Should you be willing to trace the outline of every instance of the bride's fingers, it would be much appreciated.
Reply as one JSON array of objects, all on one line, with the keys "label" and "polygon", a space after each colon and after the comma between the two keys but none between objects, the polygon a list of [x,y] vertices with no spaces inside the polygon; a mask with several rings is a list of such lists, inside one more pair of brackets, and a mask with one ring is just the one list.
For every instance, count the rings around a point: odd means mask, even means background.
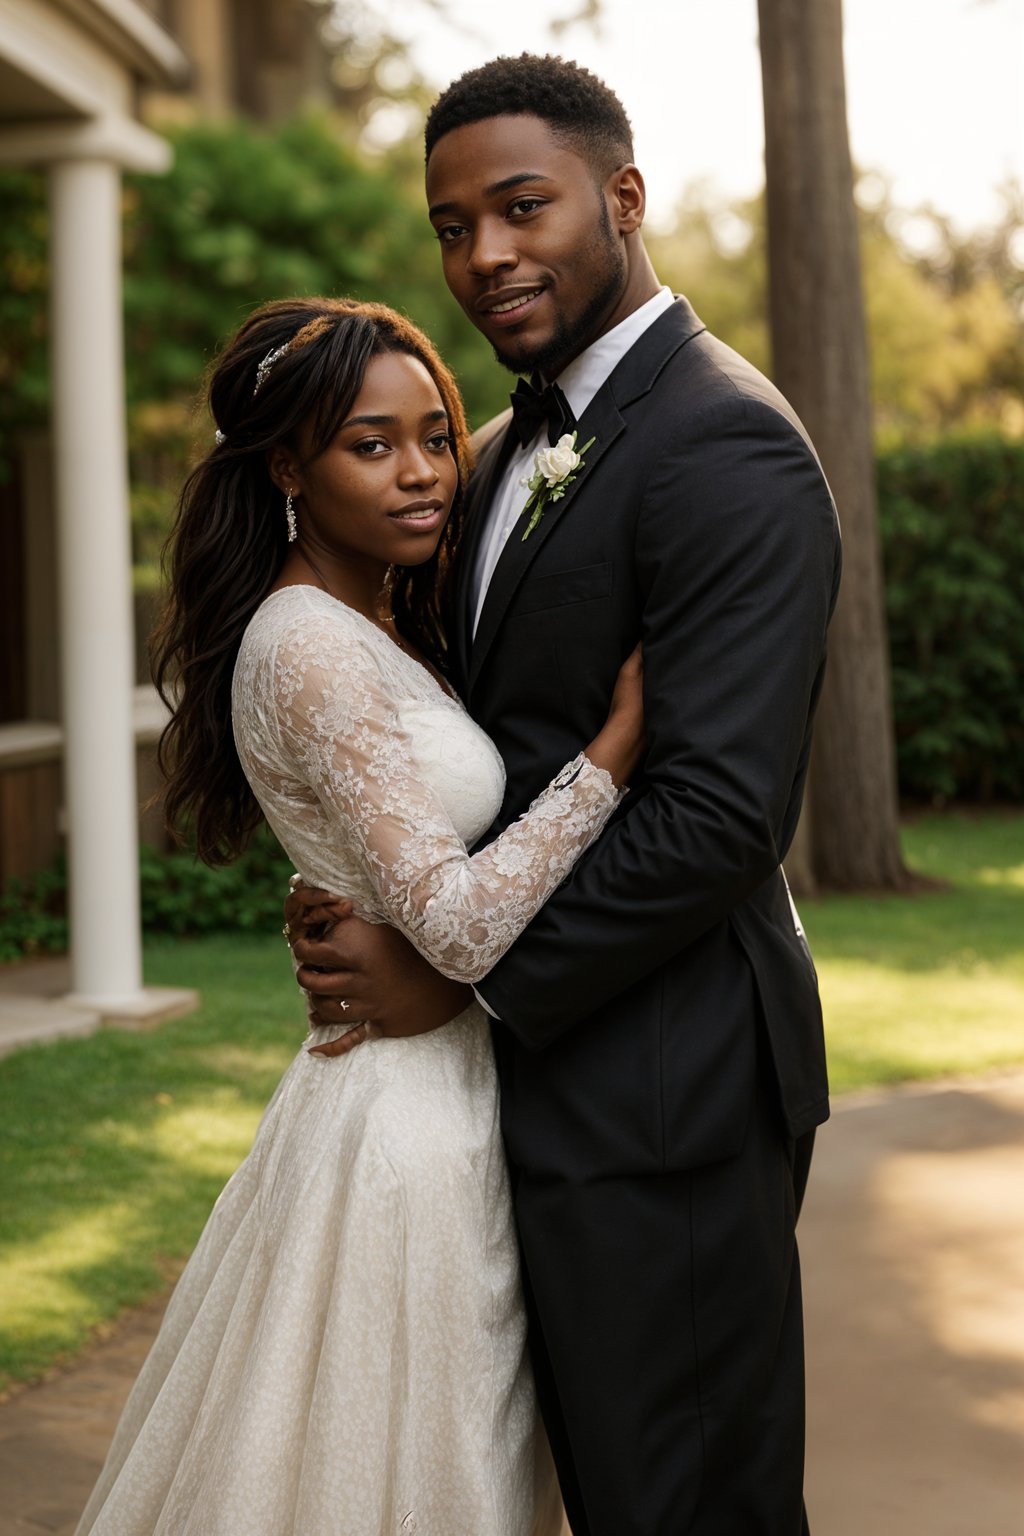
[{"label": "bride's fingers", "polygon": [[302,966],[311,966],[320,971],[335,973],[352,971],[345,950],[339,939],[302,937],[295,940],[292,946],[296,960]]},{"label": "bride's fingers", "polygon": [[336,901],[330,900],[324,903],[309,907],[303,913],[299,922],[291,925],[300,933],[307,933],[316,928],[330,928],[352,915],[352,903],[348,901]]},{"label": "bride's fingers", "polygon": [[327,919],[336,923],[345,920],[353,915],[354,905],[350,899],[336,899],[323,904],[321,910],[327,915]]},{"label": "bride's fingers", "polygon": [[294,924],[300,923],[309,908],[332,902],[335,898],[327,890],[303,886],[289,890],[284,903],[284,911],[286,920]]},{"label": "bride's fingers", "polygon": [[284,914],[291,936],[295,939],[322,936],[323,930],[330,929],[352,915],[353,907],[350,901],[329,898],[322,903],[304,906],[297,913],[285,905]]},{"label": "bride's fingers", "polygon": [[343,999],[352,1002],[361,989],[359,979],[354,973],[342,970],[338,971],[323,971],[304,965],[298,968],[295,974],[296,983],[317,1003]]},{"label": "bride's fingers", "polygon": [[344,1035],[335,1040],[309,1048],[307,1054],[328,1057],[337,1057],[349,1052],[372,1036],[372,1025],[367,1020],[355,1026]]}]

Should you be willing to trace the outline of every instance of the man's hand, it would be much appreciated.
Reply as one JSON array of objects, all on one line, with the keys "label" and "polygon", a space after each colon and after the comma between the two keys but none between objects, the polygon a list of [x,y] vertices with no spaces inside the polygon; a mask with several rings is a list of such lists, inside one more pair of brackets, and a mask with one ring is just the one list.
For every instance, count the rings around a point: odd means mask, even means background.
[{"label": "man's hand", "polygon": [[472,1001],[472,989],[439,975],[398,930],[382,924],[370,924],[352,915],[352,903],[332,897],[329,893],[300,885],[292,890],[284,906],[287,935],[298,965],[297,979],[308,998],[310,1023],[315,1027],[361,1021],[340,1039],[312,1047],[310,1053],[337,1057],[372,1037],[400,1038],[430,1032],[458,1016]]}]

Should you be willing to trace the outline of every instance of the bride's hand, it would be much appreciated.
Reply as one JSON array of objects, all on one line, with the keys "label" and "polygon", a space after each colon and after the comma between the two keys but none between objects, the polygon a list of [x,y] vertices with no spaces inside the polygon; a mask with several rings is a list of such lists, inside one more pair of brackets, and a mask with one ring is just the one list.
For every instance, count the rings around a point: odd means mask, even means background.
[{"label": "bride's hand", "polygon": [[643,670],[642,649],[639,643],[621,666],[616,681],[605,724],[586,750],[586,755],[596,766],[606,769],[618,787],[625,784],[636,768],[646,748],[643,708]]},{"label": "bride's hand", "polygon": [[289,940],[297,963],[297,980],[306,995],[309,1024],[314,1028],[330,1025],[356,1024],[345,1036],[310,1047],[309,1054],[328,1057],[342,1056],[370,1038],[405,1038],[441,1027],[464,1010],[472,1000],[471,990],[438,974],[399,931],[384,924],[370,924],[352,915],[352,903],[300,885],[292,890],[285,908]]}]

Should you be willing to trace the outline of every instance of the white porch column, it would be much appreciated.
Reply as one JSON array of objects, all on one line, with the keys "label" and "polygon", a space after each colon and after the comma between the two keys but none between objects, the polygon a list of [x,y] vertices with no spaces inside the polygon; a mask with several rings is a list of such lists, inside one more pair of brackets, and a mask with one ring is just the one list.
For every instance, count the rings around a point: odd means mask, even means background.
[{"label": "white porch column", "polygon": [[66,799],[69,823],[69,890],[73,994],[97,1006],[126,1009],[141,1001],[142,984],[137,835],[137,799],[132,718],[133,634],[124,387],[121,263],[121,172],[111,160],[82,158],[55,163],[50,167],[54,432],[62,633]]}]

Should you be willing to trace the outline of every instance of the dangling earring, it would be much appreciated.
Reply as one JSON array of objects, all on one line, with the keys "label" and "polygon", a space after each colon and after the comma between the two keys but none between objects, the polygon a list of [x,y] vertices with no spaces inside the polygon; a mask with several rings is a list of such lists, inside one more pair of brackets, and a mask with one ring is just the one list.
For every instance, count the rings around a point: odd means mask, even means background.
[{"label": "dangling earring", "polygon": [[383,583],[378,598],[378,617],[385,622],[394,622],[393,607],[393,591],[395,579],[395,569],[394,565],[389,565],[386,570]]},{"label": "dangling earring", "polygon": [[293,493],[289,491],[286,497],[285,513],[287,526],[287,538],[288,542],[295,542],[297,538],[297,532],[296,517],[293,505]]}]

